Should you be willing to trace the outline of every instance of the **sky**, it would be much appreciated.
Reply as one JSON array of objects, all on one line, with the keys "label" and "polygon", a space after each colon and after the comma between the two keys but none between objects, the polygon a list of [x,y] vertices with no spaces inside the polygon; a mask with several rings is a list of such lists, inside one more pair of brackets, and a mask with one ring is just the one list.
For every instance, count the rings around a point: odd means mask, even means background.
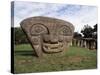
[{"label": "sky", "polygon": [[98,17],[97,12],[98,10],[96,6],[79,5],[65,4],[51,3],[47,3],[31,2],[15,1],[14,4],[14,11],[11,11],[11,15],[12,13],[11,18],[13,22],[14,20],[14,27],[20,27],[20,22],[24,19],[29,17],[40,16],[52,17],[64,20],[70,22],[74,25],[75,29],[74,31],[77,32],[81,33],[79,32],[83,29],[84,25],[88,25],[87,24],[91,26],[92,27],[97,23]]}]

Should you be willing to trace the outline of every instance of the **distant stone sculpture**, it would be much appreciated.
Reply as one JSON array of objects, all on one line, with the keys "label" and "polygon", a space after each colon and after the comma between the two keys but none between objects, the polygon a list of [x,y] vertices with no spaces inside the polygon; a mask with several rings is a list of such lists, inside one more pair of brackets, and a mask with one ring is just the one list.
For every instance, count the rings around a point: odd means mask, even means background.
[{"label": "distant stone sculpture", "polygon": [[37,56],[41,57],[43,53],[55,53],[64,51],[67,47],[68,49],[68,45],[71,41],[73,37],[74,28],[72,24],[68,22],[58,19],[48,17],[36,16],[38,17],[34,17],[28,18],[22,21],[20,24],[23,30],[26,34],[31,44],[37,55]]},{"label": "distant stone sculpture", "polygon": [[91,50],[96,50],[97,46],[97,40],[93,38],[79,38],[75,39],[75,37],[72,41],[72,45],[75,46],[86,48],[90,49]]}]

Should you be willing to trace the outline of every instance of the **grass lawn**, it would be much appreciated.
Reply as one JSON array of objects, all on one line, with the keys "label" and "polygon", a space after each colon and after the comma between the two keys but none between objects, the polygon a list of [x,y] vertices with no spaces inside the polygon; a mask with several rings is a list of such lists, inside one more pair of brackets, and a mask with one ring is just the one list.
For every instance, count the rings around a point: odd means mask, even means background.
[{"label": "grass lawn", "polygon": [[29,44],[24,44],[20,45],[16,45],[15,47],[14,56],[14,71],[15,69],[14,73],[24,73],[39,72],[43,72],[58,71],[74,70],[89,69],[93,69],[97,68],[97,63],[96,50],[89,50],[84,48],[76,47],[70,47],[69,50],[67,50],[65,55],[61,56],[58,54],[60,53],[56,54],[52,54],[54,55],[49,54],[45,57],[41,58],[36,58],[38,57],[34,56],[34,52]]}]

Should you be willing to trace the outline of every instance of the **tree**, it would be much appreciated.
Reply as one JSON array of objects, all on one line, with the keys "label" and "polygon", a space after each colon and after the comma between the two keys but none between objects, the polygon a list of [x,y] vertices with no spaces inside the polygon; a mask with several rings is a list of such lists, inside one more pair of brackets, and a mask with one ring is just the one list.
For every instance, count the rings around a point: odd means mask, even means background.
[{"label": "tree", "polygon": [[96,32],[97,32],[97,25],[98,24],[94,25],[94,27],[93,31]]},{"label": "tree", "polygon": [[22,30],[21,28],[14,28],[14,36],[15,36],[14,40],[15,38],[14,43],[16,44],[20,44],[25,43],[23,44],[28,43],[28,41],[25,34]]},{"label": "tree", "polygon": [[82,35],[80,33],[76,32],[74,32],[74,36],[73,37],[77,39],[82,38]]},{"label": "tree", "polygon": [[97,39],[97,25],[98,24],[94,25],[93,32],[93,38],[96,39]]},{"label": "tree", "polygon": [[82,28],[81,32],[84,36],[84,38],[91,38],[93,33],[93,28],[88,25],[85,25],[83,29]]}]

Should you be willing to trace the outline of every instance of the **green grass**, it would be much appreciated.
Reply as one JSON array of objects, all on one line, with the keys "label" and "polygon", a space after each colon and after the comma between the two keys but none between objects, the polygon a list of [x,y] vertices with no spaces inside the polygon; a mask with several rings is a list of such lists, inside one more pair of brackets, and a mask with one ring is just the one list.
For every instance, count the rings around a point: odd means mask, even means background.
[{"label": "green grass", "polygon": [[59,53],[55,54],[49,54],[44,57],[40,58],[36,58],[38,57],[34,56],[34,52],[29,44],[24,44],[20,45],[15,45],[14,58],[14,69],[15,71],[13,72],[18,73],[23,73],[38,72],[43,72],[58,71],[73,70],[89,69],[93,69],[97,68],[96,50],[89,50],[84,48],[76,47],[71,47],[67,50],[66,51],[65,55],[60,55]]}]

